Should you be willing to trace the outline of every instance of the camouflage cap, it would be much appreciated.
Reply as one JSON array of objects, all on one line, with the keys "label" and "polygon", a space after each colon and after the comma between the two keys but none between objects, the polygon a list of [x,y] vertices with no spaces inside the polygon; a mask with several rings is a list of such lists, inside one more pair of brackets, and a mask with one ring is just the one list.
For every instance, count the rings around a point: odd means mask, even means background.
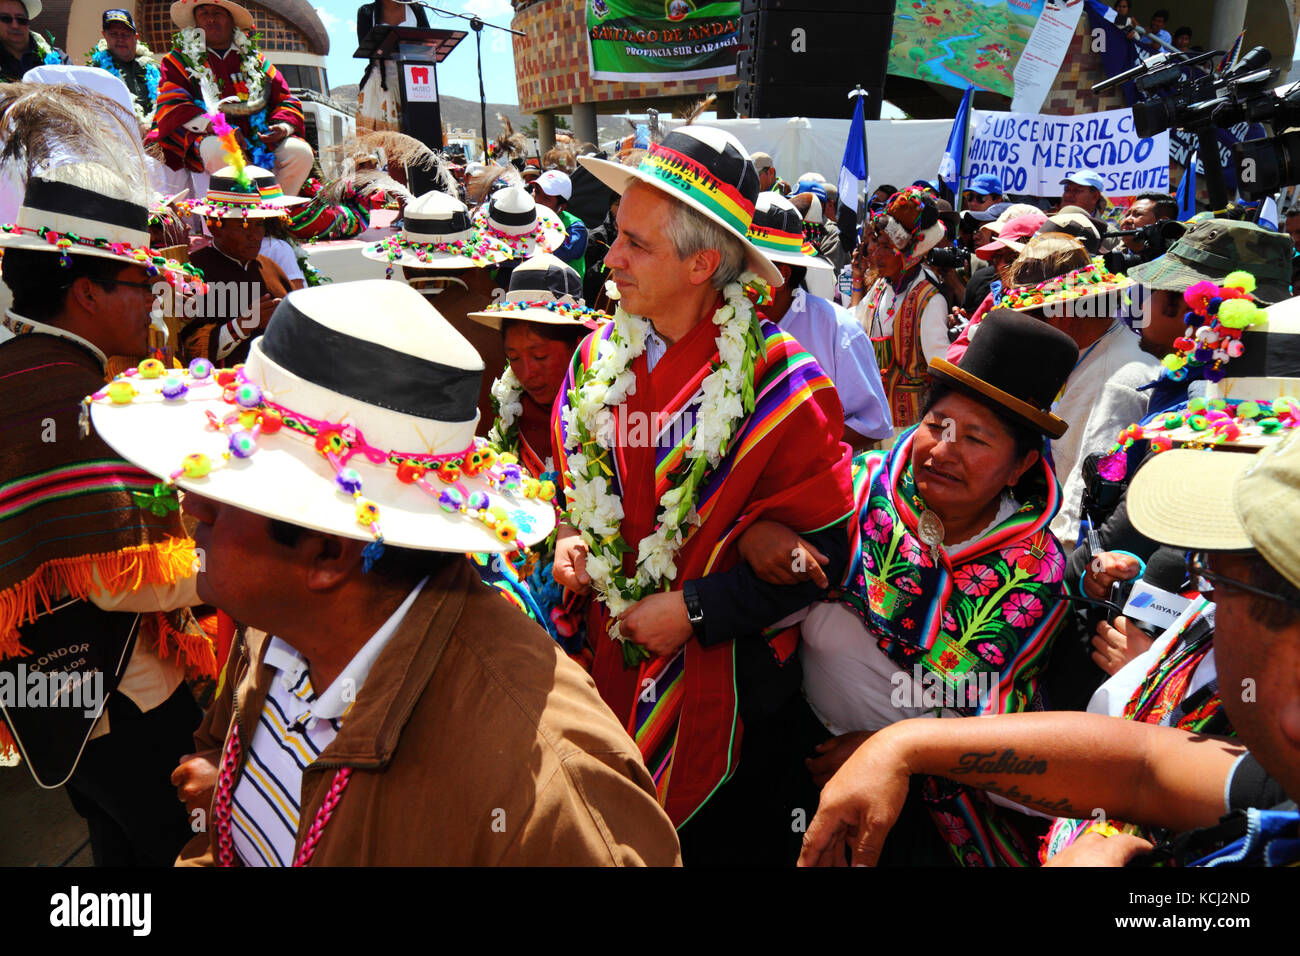
[{"label": "camouflage cap", "polygon": [[1274,304],[1290,297],[1292,243],[1288,235],[1261,227],[1251,222],[1213,219],[1193,223],[1163,256],[1128,269],[1127,276],[1148,288],[1181,293],[1197,281],[1209,281],[1220,284],[1232,270],[1245,270],[1256,278],[1255,298],[1265,304]]}]

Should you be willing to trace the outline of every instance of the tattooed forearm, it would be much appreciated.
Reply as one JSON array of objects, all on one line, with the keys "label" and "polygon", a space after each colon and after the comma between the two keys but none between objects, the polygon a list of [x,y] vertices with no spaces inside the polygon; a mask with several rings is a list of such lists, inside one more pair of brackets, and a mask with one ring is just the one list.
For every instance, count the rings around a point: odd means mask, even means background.
[{"label": "tattooed forearm", "polygon": [[962,754],[958,759],[958,764],[947,771],[947,776],[958,777],[974,773],[985,774],[1009,774],[1040,775],[1047,771],[1047,761],[1036,759],[1032,753],[1027,756],[1019,755],[1012,747],[1003,750],[973,751]]},{"label": "tattooed forearm", "polygon": [[1053,799],[1024,792],[1014,784],[1009,784],[996,780],[968,783],[973,788],[995,793],[1028,807],[1061,817],[1084,819],[1092,815],[1090,811],[1078,808],[1070,804],[1068,798]]}]

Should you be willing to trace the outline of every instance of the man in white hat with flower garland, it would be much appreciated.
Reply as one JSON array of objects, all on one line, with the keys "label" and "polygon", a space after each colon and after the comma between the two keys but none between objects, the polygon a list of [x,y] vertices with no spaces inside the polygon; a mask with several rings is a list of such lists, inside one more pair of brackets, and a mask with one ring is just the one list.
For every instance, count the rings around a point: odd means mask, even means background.
[{"label": "man in white hat with flower garland", "polygon": [[0,82],[19,82],[29,69],[44,64],[62,64],[68,61],[63,51],[52,45],[52,36],[30,28],[30,22],[40,14],[42,7],[40,0],[0,0]]},{"label": "man in white hat with flower garland", "polygon": [[[831,381],[791,337],[757,318],[743,287],[754,280],[779,285],[782,275],[746,237],[759,193],[759,176],[742,144],[724,131],[691,124],[653,144],[637,169],[588,157],[578,161],[621,196],[618,237],[604,259],[622,301],[616,319],[581,343],[553,414],[557,463],[565,478],[569,521],[558,533],[554,578],[571,590],[595,592],[588,632],[595,654],[592,674],[602,695],[635,737],[669,815],[680,829],[687,864],[790,863],[797,849],[790,822],[816,802],[802,759],[810,749],[811,715],[799,691],[800,677],[788,634],[765,641],[762,631],[820,593],[808,576],[839,573],[848,552],[843,520],[853,508],[847,449],[841,442],[843,412]],[[790,585],[762,586],[733,545],[740,533],[761,519],[790,522],[783,553],[791,554]]]},{"label": "man in white hat with flower garland", "polygon": [[146,133],[152,127],[155,107],[161,79],[160,69],[147,45],[140,41],[135,23],[129,10],[118,8],[105,10],[102,16],[102,39],[86,56],[86,65],[100,68],[121,79],[128,89],[132,98],[135,114]]},{"label": "man in white hat with flower garland", "polygon": [[251,40],[256,28],[251,12],[230,0],[177,0],[171,5],[171,18],[180,30],[177,44],[163,58],[155,124],[156,137],[169,169],[214,173],[229,163],[211,117],[221,103],[231,126],[236,127],[250,163],[273,171],[286,195],[296,195],[309,173],[315,156],[306,140],[302,107],[285,80]]},{"label": "man in white hat with flower garland", "polygon": [[[88,399],[95,428],[124,456],[181,489],[206,561],[197,576],[198,595],[248,625],[231,650],[220,693],[195,740],[218,769],[207,831],[190,843],[187,861],[220,865],[673,865],[679,858],[676,838],[638,753],[583,673],[540,629],[480,579],[465,554],[505,555],[543,539],[553,527],[553,490],[474,438],[475,400],[483,364],[475,352],[419,294],[402,283],[371,280],[294,291],[282,302],[240,371],[215,371],[201,359],[171,376],[124,375]],[[188,800],[206,807],[206,794],[184,765],[177,778]]]}]

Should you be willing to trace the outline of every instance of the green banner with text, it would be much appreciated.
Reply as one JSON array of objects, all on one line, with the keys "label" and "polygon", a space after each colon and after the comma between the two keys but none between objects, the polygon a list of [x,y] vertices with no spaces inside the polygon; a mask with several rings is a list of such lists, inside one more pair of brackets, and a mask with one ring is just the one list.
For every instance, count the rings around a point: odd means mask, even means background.
[{"label": "green banner with text", "polygon": [[587,0],[586,22],[592,79],[631,82],[678,80],[733,75],[736,69],[740,2],[695,3],[690,0]]}]

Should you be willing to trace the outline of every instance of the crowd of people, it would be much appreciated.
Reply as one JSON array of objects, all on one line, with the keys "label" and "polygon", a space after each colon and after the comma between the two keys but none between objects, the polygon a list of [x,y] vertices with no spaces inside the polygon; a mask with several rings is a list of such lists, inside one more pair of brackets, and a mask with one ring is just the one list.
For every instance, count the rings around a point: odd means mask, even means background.
[{"label": "crowd of people", "polygon": [[[108,703],[84,712],[4,704],[0,754],[67,793],[87,823],[97,865],[539,864],[684,866],[1294,864],[1299,858],[1300,567],[1291,527],[1300,472],[1292,238],[1241,216],[1177,220],[1177,203],[1157,192],[1111,203],[1095,171],[1071,171],[1056,202],[1007,195],[996,175],[975,176],[951,205],[929,181],[871,191],[859,235],[839,233],[836,188],[814,172],[789,178],[724,130],[693,122],[608,155],[580,147],[531,168],[505,146],[481,164],[443,163],[435,190],[411,196],[393,158],[358,146],[345,189],[312,180],[296,101],[245,35],[247,11],[228,0],[179,0],[171,11],[185,39],[153,68],[138,51],[129,13],[108,10],[98,59],[112,58],[131,100],[46,81],[0,86],[0,112],[23,200],[0,236],[9,339],[0,344],[6,450],[0,461],[0,669],[63,659],[104,679]],[[360,234],[378,205],[398,207],[396,227],[356,252],[382,266],[387,278],[322,284],[276,242]],[[209,174],[201,196],[165,194],[151,175],[150,142],[173,168]],[[370,23],[395,17],[386,0],[367,9]],[[256,63],[265,81],[238,91]]]}]

